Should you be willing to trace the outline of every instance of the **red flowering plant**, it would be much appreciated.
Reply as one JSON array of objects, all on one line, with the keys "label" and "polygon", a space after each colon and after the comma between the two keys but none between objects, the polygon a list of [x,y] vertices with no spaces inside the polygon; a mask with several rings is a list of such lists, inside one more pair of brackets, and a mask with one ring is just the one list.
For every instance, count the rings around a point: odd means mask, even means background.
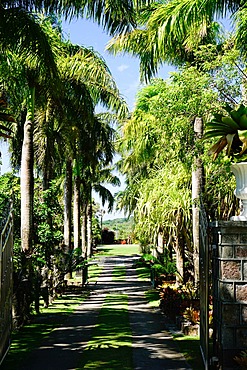
[{"label": "red flowering plant", "polygon": [[175,320],[177,316],[180,316],[192,323],[197,323],[199,320],[199,313],[200,311],[198,295],[198,288],[193,286],[191,283],[187,283],[186,285],[177,287],[174,285],[165,284],[160,287],[160,299],[161,297],[160,306],[161,310],[168,316],[172,319]]},{"label": "red flowering plant", "polygon": [[185,298],[185,296],[184,292],[180,287],[176,288],[175,286],[164,284],[160,289],[160,308],[164,314],[174,320],[176,319],[176,316],[180,316],[182,314],[183,308],[183,302]]}]

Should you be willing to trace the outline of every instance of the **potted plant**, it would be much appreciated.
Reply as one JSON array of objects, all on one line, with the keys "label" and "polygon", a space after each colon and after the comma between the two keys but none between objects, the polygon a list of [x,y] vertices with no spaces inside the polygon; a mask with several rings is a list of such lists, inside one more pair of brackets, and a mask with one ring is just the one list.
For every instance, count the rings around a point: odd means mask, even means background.
[{"label": "potted plant", "polygon": [[236,188],[235,193],[236,197],[240,199],[242,207],[240,215],[232,217],[231,220],[240,221],[247,221],[247,107],[241,104],[235,109],[228,105],[225,106],[226,114],[214,113],[212,120],[206,123],[206,130],[204,135],[204,139],[219,137],[219,139],[210,149],[210,151],[213,155],[213,159],[217,158],[220,152],[226,149],[226,154],[230,157],[232,162],[231,169],[236,179]]}]

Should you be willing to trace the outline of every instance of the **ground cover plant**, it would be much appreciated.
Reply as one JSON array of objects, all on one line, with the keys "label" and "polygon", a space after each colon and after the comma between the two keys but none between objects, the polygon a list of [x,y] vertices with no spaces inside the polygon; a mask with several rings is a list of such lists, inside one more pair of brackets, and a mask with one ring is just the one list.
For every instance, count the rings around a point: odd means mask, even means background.
[{"label": "ground cover plant", "polygon": [[45,338],[50,334],[53,329],[63,324],[68,317],[88,295],[88,291],[81,294],[67,294],[62,297],[57,298],[48,308],[41,308],[41,315],[33,315],[31,322],[13,333],[12,337],[10,350],[1,367],[2,370],[17,370],[22,362],[28,358],[29,353],[40,345]]},{"label": "ground cover plant", "polygon": [[125,266],[121,265],[120,266],[116,266],[113,268],[112,275],[114,280],[123,280],[126,276],[126,270]]},{"label": "ground cover plant", "polygon": [[[89,260],[88,267],[88,277],[87,284],[94,283],[96,282],[102,270],[102,266],[97,263],[99,262],[95,259],[93,258]],[[68,279],[68,283],[69,285],[80,284],[82,283],[82,272],[81,270],[72,276],[72,278]]]},{"label": "ground cover plant", "polygon": [[182,354],[183,352],[183,354],[190,365],[194,370],[204,370],[204,367],[201,355],[200,348],[200,341],[199,337],[179,335],[174,335],[174,339],[178,344],[179,349]]},{"label": "ground cover plant", "polygon": [[144,266],[142,267],[136,267],[136,271],[138,276],[138,280],[143,281],[150,281],[150,269],[148,267]]},{"label": "ground cover plant", "polygon": [[89,264],[88,279],[88,283],[90,284],[91,282],[95,282],[97,281],[100,274],[102,270],[102,266],[100,266],[97,264],[91,264],[90,266]]},{"label": "ground cover plant", "polygon": [[110,244],[112,245],[108,245],[98,246],[97,249],[98,253],[101,257],[103,255],[107,256],[126,255],[128,256],[133,255],[139,255],[140,253],[140,248],[138,244],[126,244],[122,245],[114,244]]},{"label": "ground cover plant", "polygon": [[107,369],[116,370],[120,369],[131,370],[133,369],[132,358],[132,335],[129,323],[128,312],[128,299],[127,295],[109,294],[106,298],[102,308],[99,313],[98,322],[93,331],[92,339],[90,340],[81,360],[79,369]]},{"label": "ground cover plant", "polygon": [[149,290],[145,292],[145,296],[150,306],[150,307],[155,308],[159,307],[160,303],[160,298],[159,293],[157,289],[149,289]]}]

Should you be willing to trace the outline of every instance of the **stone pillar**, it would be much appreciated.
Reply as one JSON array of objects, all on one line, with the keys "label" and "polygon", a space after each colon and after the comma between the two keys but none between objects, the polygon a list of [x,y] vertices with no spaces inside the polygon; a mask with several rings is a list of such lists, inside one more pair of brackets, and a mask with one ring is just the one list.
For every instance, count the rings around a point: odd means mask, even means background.
[{"label": "stone pillar", "polygon": [[247,221],[218,221],[210,224],[212,232],[213,266],[213,284],[214,338],[214,356],[218,357],[220,365],[220,369],[224,370],[236,368],[237,363],[233,359],[235,356],[240,355],[240,352],[247,349]]}]

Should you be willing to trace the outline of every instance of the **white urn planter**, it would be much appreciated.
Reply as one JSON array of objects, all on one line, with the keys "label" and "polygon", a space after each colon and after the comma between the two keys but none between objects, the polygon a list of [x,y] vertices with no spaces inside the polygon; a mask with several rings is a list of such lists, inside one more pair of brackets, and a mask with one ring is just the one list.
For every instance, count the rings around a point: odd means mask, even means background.
[{"label": "white urn planter", "polygon": [[231,220],[236,221],[247,221],[247,162],[242,162],[238,163],[233,163],[231,166],[231,170],[235,176],[236,182],[235,196],[241,201],[241,211],[239,216],[235,216],[231,217]]}]

